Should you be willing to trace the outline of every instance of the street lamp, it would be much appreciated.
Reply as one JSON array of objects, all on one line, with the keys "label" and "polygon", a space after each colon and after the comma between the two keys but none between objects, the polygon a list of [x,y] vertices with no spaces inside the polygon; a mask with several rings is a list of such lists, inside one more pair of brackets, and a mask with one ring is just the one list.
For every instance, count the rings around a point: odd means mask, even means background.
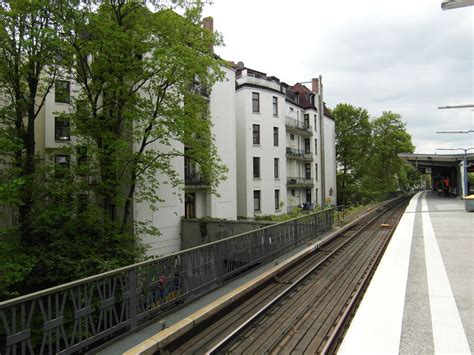
[{"label": "street lamp", "polygon": [[450,109],[467,108],[474,108],[474,104],[464,104],[464,105],[442,106],[438,107],[438,109]]},{"label": "street lamp", "polygon": [[438,131],[435,133],[473,133],[474,131],[474,130],[448,130],[444,131]]},{"label": "street lamp", "polygon": [[469,195],[468,187],[468,183],[467,164],[467,151],[470,150],[474,149],[473,147],[469,148],[436,148],[436,150],[463,150],[464,152],[463,168],[464,178],[464,185],[463,192],[464,198]]},{"label": "street lamp", "polygon": [[443,0],[441,4],[442,11],[443,10],[447,10],[464,7],[474,5],[474,0]]}]

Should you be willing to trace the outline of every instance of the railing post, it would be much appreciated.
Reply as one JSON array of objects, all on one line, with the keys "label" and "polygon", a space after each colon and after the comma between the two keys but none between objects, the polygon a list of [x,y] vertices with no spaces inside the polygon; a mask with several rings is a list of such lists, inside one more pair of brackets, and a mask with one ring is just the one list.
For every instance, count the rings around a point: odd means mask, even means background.
[{"label": "railing post", "polygon": [[294,223],[294,231],[295,241],[295,245],[297,245],[299,241],[299,235],[298,224],[298,220],[295,220]]},{"label": "railing post", "polygon": [[137,328],[137,313],[138,309],[137,294],[137,278],[136,267],[128,271],[129,285],[129,290],[130,294],[129,299],[129,303],[130,325],[130,330]]}]

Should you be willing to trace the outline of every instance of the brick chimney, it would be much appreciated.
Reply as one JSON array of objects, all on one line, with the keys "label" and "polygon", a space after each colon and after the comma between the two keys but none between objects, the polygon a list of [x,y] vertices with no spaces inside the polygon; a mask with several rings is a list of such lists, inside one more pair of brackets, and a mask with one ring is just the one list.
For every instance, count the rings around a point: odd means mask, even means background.
[{"label": "brick chimney", "polygon": [[312,91],[315,95],[316,94],[319,92],[319,79],[317,78],[312,78]]},{"label": "brick chimney", "polygon": [[[208,30],[212,33],[214,32],[213,25],[213,17],[210,16],[203,19],[203,28],[207,29]],[[214,51],[212,43],[209,47],[209,49],[212,51],[210,52],[214,52]]]}]

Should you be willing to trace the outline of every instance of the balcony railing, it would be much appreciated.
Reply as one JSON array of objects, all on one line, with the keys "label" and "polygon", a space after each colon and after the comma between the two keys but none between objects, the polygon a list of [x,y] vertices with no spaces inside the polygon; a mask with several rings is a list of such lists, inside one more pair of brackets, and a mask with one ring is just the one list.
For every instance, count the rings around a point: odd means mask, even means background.
[{"label": "balcony railing", "polygon": [[286,126],[292,128],[303,131],[303,132],[308,133],[312,133],[312,129],[311,125],[304,123],[306,122],[300,121],[290,117],[286,117]]},{"label": "balcony railing", "polygon": [[308,151],[294,148],[288,147],[286,149],[286,153],[287,157],[292,157],[310,160],[314,159],[313,158],[311,151]]},{"label": "balcony railing", "polygon": [[9,300],[0,303],[0,353],[5,354],[26,354],[79,353],[92,352],[94,348],[114,338],[123,336],[158,318],[181,304],[195,299],[219,287],[229,280],[282,255],[311,238],[319,237],[333,225],[333,208],[301,217],[179,252],[168,256],[146,261]]},{"label": "balcony railing", "polygon": [[291,186],[292,185],[303,185],[307,186],[312,185],[314,184],[312,179],[311,177],[307,178],[303,177],[287,177],[287,185]]},{"label": "balcony railing", "polygon": [[189,174],[185,174],[185,185],[188,186],[209,186],[209,182],[207,180],[202,174],[198,173],[187,173]]}]

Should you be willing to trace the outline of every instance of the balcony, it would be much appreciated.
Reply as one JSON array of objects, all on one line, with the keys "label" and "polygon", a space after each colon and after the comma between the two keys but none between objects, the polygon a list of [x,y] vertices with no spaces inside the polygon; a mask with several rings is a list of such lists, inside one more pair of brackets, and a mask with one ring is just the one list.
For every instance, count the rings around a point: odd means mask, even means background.
[{"label": "balcony", "polygon": [[311,177],[306,178],[304,177],[287,177],[287,187],[313,187],[314,185],[314,183]]},{"label": "balcony", "polygon": [[310,136],[313,134],[311,125],[307,124],[302,121],[297,120],[293,118],[286,116],[285,124],[287,128],[288,131],[291,131],[304,136]]},{"label": "balcony", "polygon": [[311,152],[312,151],[307,151],[289,147],[286,147],[286,157],[301,160],[306,160],[311,161],[313,160],[313,156]]},{"label": "balcony", "polygon": [[194,82],[191,86],[191,91],[195,92],[196,94],[200,95],[205,98],[209,99],[209,92],[208,88],[204,85],[203,85],[198,82]]},{"label": "balcony", "polygon": [[207,189],[209,187],[209,183],[208,182],[202,174],[198,173],[186,173],[185,176],[185,188],[203,189]]}]

